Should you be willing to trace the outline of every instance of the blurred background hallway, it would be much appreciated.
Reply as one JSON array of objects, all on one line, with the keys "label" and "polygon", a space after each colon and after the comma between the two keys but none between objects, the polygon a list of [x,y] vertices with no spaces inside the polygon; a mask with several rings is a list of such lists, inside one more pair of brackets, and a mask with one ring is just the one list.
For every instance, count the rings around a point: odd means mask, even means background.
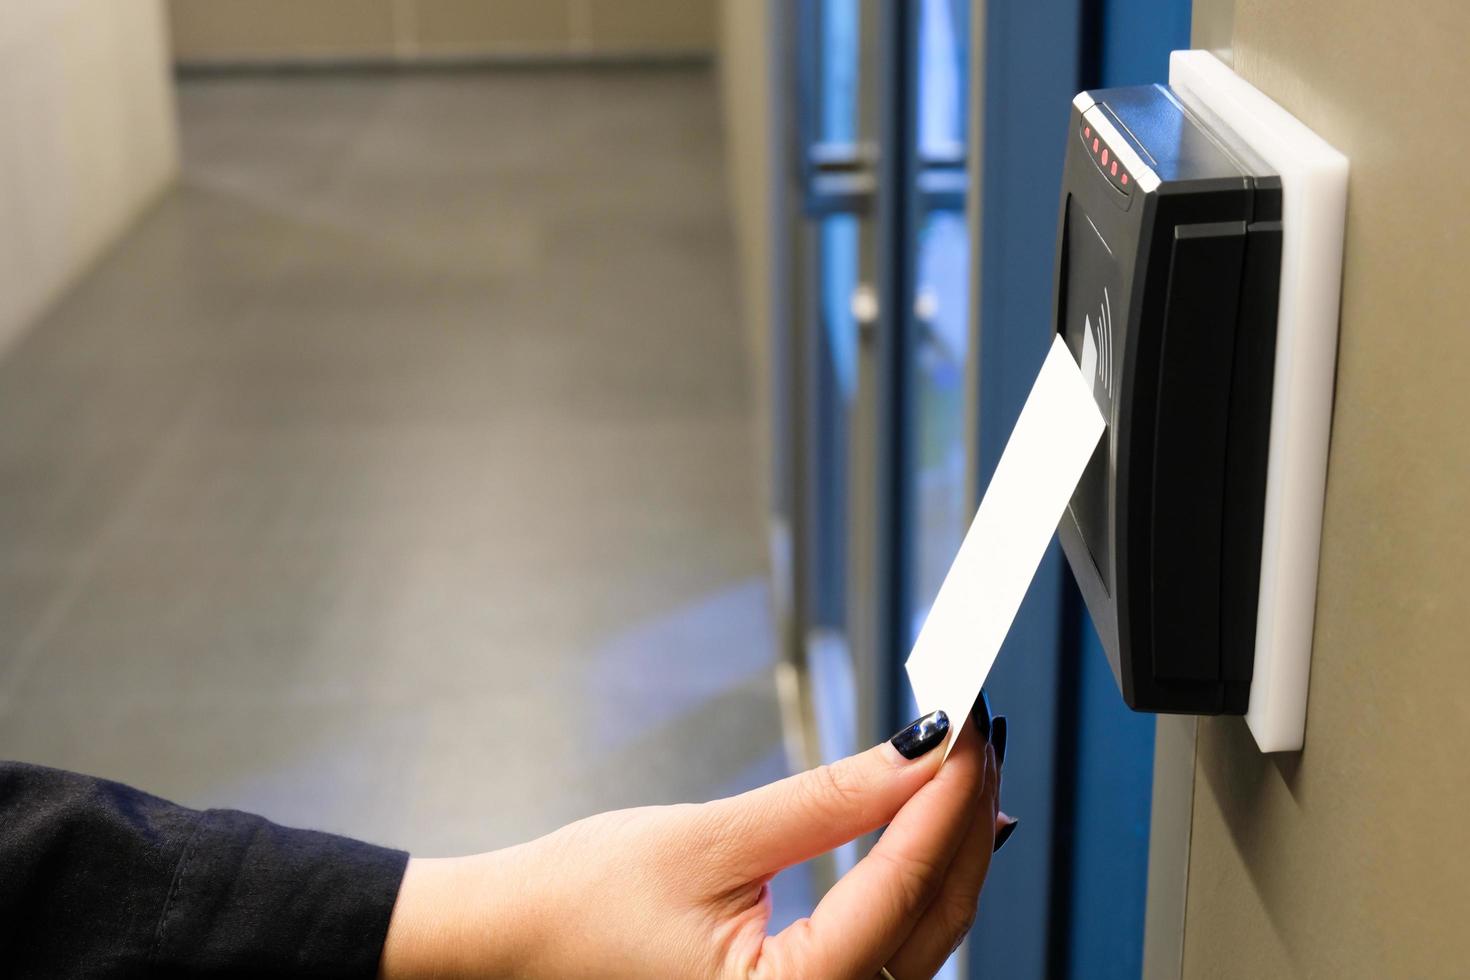
[{"label": "blurred background hallway", "polygon": [[[5,756],[114,777],[193,806],[233,806],[435,855],[498,848],[602,809],[727,795],[785,774],[746,341],[739,319],[715,84],[707,65],[634,69],[202,77],[179,84],[182,174],[178,184],[0,361],[0,740]],[[802,914],[800,872],[778,888],[778,918]]]}]

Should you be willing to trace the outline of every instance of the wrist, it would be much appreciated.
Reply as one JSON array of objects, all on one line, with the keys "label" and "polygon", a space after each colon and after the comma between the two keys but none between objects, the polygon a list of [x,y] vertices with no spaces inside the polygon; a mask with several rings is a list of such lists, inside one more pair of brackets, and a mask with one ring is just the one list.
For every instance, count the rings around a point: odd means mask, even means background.
[{"label": "wrist", "polygon": [[506,852],[493,852],[468,857],[444,859],[411,859],[405,871],[384,944],[379,976],[384,980],[469,977],[486,978],[520,976],[534,946],[533,909],[516,897],[521,890],[509,870]]}]

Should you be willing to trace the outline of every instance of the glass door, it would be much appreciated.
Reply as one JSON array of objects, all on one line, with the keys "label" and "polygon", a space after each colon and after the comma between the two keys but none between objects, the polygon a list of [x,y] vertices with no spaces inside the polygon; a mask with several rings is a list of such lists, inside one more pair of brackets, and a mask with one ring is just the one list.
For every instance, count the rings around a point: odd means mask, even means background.
[{"label": "glass door", "polygon": [[[913,713],[901,665],[971,516],[968,407],[970,252],[965,214],[968,125],[969,0],[805,0],[797,6],[794,56],[799,92],[793,173],[803,205],[797,236],[796,326],[801,340],[795,404],[801,405],[801,537],[806,557],[802,606],[805,616],[799,654],[817,755],[828,761],[875,743]],[[837,873],[853,863],[860,846],[838,855]]]},{"label": "glass door", "polygon": [[[878,741],[915,713],[901,666],[944,578],[1046,350],[1065,121],[1072,96],[1084,86],[1161,77],[1164,54],[1187,36],[1187,0],[1038,0],[1025,4],[976,4],[968,0],[798,0],[788,5],[795,106],[789,186],[801,204],[792,237],[789,493],[797,571],[787,653],[801,677],[812,761],[831,760]],[[994,704],[1011,719],[1004,803],[1027,824],[990,872],[987,903],[966,947],[971,974],[1025,977],[1091,975],[1109,961],[1109,975],[1136,975],[1147,842],[1151,720],[1124,710],[1056,547],[1044,559],[987,684]],[[843,872],[861,855],[863,844],[844,849],[815,881]],[[972,87],[984,104],[971,122]]]},{"label": "glass door", "polygon": [[[877,102],[878,0],[805,0],[795,6],[794,61],[799,96],[793,169],[802,211],[796,232],[796,307],[793,317],[799,347],[795,397],[804,453],[794,462],[801,487],[799,532],[805,557],[801,604],[805,618],[798,640],[808,722],[817,761],[832,761],[880,738],[872,612],[880,601],[874,571],[879,540],[874,484],[877,407],[874,350],[880,315],[876,269],[879,199]],[[851,845],[836,854],[835,876],[855,862],[861,849]]]},{"label": "glass door", "polygon": [[912,286],[907,311],[911,318],[904,351],[907,409],[903,423],[910,434],[904,477],[904,560],[907,571],[905,648],[913,643],[974,513],[970,495],[967,369],[971,349],[969,308],[971,253],[966,215],[968,121],[969,5],[965,0],[920,0],[910,6],[908,32],[913,55],[910,122],[906,136],[912,164],[905,189],[913,234],[902,250],[912,268]]}]

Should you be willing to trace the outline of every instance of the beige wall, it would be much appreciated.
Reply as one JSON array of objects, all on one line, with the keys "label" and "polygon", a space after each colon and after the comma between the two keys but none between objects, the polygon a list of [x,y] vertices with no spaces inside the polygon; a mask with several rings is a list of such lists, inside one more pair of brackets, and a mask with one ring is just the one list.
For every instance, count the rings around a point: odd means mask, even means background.
[{"label": "beige wall", "polygon": [[742,312],[749,342],[757,431],[758,465],[763,467],[760,486],[769,489],[772,454],[772,350],[782,319],[780,281],[785,272],[784,253],[777,247],[785,238],[785,229],[778,226],[781,189],[778,136],[783,130],[775,113],[779,106],[775,91],[779,34],[777,0],[722,0],[720,63],[722,106],[725,119],[727,174],[740,268]]},{"label": "beige wall", "polygon": [[1298,756],[1262,757],[1240,719],[1206,719],[1199,724],[1183,950],[1185,977],[1462,977],[1470,975],[1470,574],[1470,186],[1470,130],[1457,106],[1470,81],[1470,3],[1452,0],[1386,5],[1370,0],[1196,0],[1196,47],[1231,49],[1235,68],[1349,155],[1352,166],[1338,374],[1305,750]]},{"label": "beige wall", "polygon": [[168,0],[177,59],[185,63],[340,60],[413,60],[481,56],[543,56],[566,57],[616,55],[709,54],[716,42],[720,0]]},{"label": "beige wall", "polygon": [[177,143],[161,0],[3,0],[5,14],[0,17],[0,246],[0,348],[12,341],[175,175],[177,168]]}]

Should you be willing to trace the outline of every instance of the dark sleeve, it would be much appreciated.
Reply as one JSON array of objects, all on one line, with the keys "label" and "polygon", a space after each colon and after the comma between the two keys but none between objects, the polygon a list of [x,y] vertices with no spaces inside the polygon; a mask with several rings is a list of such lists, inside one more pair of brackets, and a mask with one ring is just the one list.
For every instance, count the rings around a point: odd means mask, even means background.
[{"label": "dark sleeve", "polygon": [[247,976],[375,977],[389,920],[408,855],[330,834],[284,828],[257,816],[230,810],[193,811],[113,782],[30,765],[0,762],[0,975],[20,977]]}]

